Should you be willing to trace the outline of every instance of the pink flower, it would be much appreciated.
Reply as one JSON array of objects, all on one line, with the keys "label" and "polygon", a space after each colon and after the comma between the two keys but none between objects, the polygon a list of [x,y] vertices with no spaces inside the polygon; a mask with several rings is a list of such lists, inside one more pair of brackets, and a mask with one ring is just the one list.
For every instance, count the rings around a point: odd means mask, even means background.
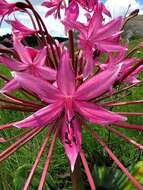
[{"label": "pink flower", "polygon": [[98,3],[98,0],[87,0],[89,1],[85,0],[74,0],[77,1],[84,9],[89,10],[93,10],[95,5]]},{"label": "pink flower", "polygon": [[21,128],[44,126],[60,118],[61,124],[61,131],[62,141],[64,145],[67,155],[70,161],[72,170],[74,169],[74,165],[79,151],[81,146],[81,133],[80,122],[77,116],[77,114],[81,115],[85,119],[96,124],[105,125],[110,124],[114,122],[125,120],[125,117],[119,115],[109,111],[97,104],[90,102],[90,100],[99,96],[103,94],[109,90],[115,81],[121,68],[118,66],[108,70],[104,71],[88,80],[78,87],[76,86],[74,73],[71,65],[68,52],[66,51],[63,55],[60,62],[60,67],[57,73],[57,87],[55,87],[49,83],[33,76],[28,74],[17,75],[16,79],[21,86],[25,89],[33,92],[38,95],[41,100],[45,101],[49,105],[39,110],[32,115],[25,119],[21,121],[16,123],[16,127]]},{"label": "pink flower", "polygon": [[74,1],[71,1],[71,2],[67,8],[66,7],[65,15],[69,20],[76,21],[79,15],[79,8],[78,4]]},{"label": "pink flower", "polygon": [[[135,84],[141,81],[138,79],[137,78],[137,77],[139,74],[140,73],[143,71],[143,65],[140,65],[139,67],[126,78],[124,78],[126,79],[122,81],[124,82],[134,84]],[[122,70],[124,74],[128,72],[133,66],[134,65],[130,66],[127,68],[126,69],[125,71],[124,68]]]},{"label": "pink flower", "polygon": [[0,0],[0,5],[1,9],[0,10],[0,14],[1,16],[5,16],[7,14],[11,14],[9,13],[13,12],[16,7],[16,3],[8,3],[8,2],[4,0]]},{"label": "pink flower", "polygon": [[76,1],[86,10],[90,12],[93,11],[94,11],[95,7],[99,5],[97,4],[101,4],[103,13],[110,17],[111,17],[111,16],[110,12],[106,9],[105,5],[101,2],[99,1],[101,0],[87,0],[89,1],[85,0],[74,0]]},{"label": "pink flower", "polygon": [[93,15],[87,24],[88,25],[83,24],[79,22],[72,22],[72,20],[66,19],[61,22],[67,27],[71,29],[75,29],[79,31],[80,32],[79,39],[79,45],[83,50],[86,61],[87,59],[87,64],[85,68],[85,75],[89,74],[92,70],[94,65],[94,63],[100,54],[101,53],[97,54],[96,52],[117,52],[125,50],[126,48],[121,46],[116,38],[120,36],[120,30],[123,22],[123,18],[119,17],[113,20],[106,24],[103,24],[102,9],[104,8],[99,3],[93,14]]},{"label": "pink flower", "polygon": [[8,3],[8,2],[4,0],[0,0],[0,16],[2,17],[1,21],[2,23],[2,19],[5,18],[3,17],[10,14],[18,9],[16,6],[16,3]]},{"label": "pink flower", "polygon": [[11,58],[5,55],[0,56],[0,61],[1,63],[6,65],[10,70],[15,72],[14,77],[14,78],[5,85],[1,91],[2,92],[9,92],[17,88],[20,88],[20,84],[17,82],[16,77],[17,73],[19,76],[23,73],[28,73],[37,77],[39,77],[43,79],[44,80],[55,80],[56,78],[56,71],[48,67],[45,67],[46,56],[47,56],[45,46],[43,49],[39,50],[34,49],[30,47],[25,47],[19,40],[15,39],[14,40],[14,48],[16,51],[19,57],[19,59],[17,59]]},{"label": "pink flower", "polygon": [[[127,47],[120,45],[120,36],[123,23],[123,18],[119,17],[113,20],[108,23],[104,23],[103,14],[111,15],[103,4],[98,0],[72,0],[65,4],[66,0],[48,0],[43,3],[48,9],[47,16],[52,14],[56,17],[60,17],[61,8],[65,14],[65,19],[63,22],[69,33],[69,42],[58,44],[50,35],[40,15],[31,3],[30,0],[26,0],[26,3],[19,2],[12,4],[0,0],[2,17],[15,11],[17,6],[21,12],[26,12],[30,17],[33,25],[38,31],[29,29],[17,20],[10,21],[13,29],[13,49],[0,46],[1,55],[0,56],[0,63],[5,64],[14,74],[13,78],[11,81],[1,72],[0,77],[4,82],[8,82],[1,91],[3,93],[0,99],[0,108],[25,112],[33,114],[22,120],[4,124],[0,126],[0,130],[4,130],[15,126],[19,128],[30,128],[11,138],[0,137],[0,143],[5,143],[10,140],[13,144],[0,153],[0,162],[2,162],[37,135],[43,130],[47,130],[46,136],[43,136],[43,142],[25,184],[21,184],[23,189],[29,189],[32,178],[51,137],[51,142],[39,184],[38,190],[43,190],[54,146],[58,137],[60,137],[73,172],[75,166],[76,172],[72,173],[73,184],[77,184],[80,190],[85,188],[78,184],[81,180],[76,180],[76,173],[79,178],[81,173],[77,171],[80,169],[80,163],[76,162],[77,156],[80,156],[89,184],[92,190],[96,189],[84,152],[81,146],[82,142],[82,130],[83,128],[90,133],[109,155],[114,162],[123,172],[137,189],[142,190],[143,188],[118,159],[111,149],[98,134],[94,125],[100,125],[99,132],[101,128],[109,130],[117,135],[140,150],[143,150],[143,146],[114,128],[118,127],[143,131],[143,125],[139,124],[132,124],[125,122],[126,116],[143,116],[143,113],[130,110],[130,112],[112,112],[111,109],[118,106],[142,104],[143,100],[135,100],[120,102],[128,93],[123,93],[135,86],[137,86],[143,82],[137,83],[136,75],[143,69],[142,63],[142,59],[137,60],[130,58],[126,58],[134,53],[141,45],[134,48],[125,56]],[[38,40],[39,38],[40,49],[28,47],[22,44],[22,38],[37,33]],[[87,22],[83,23],[77,22],[81,5],[86,12]],[[26,91],[21,99],[14,94],[8,94],[13,90],[19,88]],[[105,63],[100,64],[101,57],[102,53],[106,53],[108,60],[101,60]],[[78,30],[79,42],[75,36],[73,29]],[[126,84],[129,82],[136,83],[131,85]],[[114,86],[114,91],[109,94]],[[4,8],[8,12],[3,12]]]},{"label": "pink flower", "polygon": [[56,19],[57,17],[60,18],[61,17],[60,14],[60,10],[66,8],[66,5],[64,0],[48,0],[44,2],[43,1],[42,5],[48,7],[46,8],[51,9],[46,13],[46,17],[53,14]]},{"label": "pink flower", "polygon": [[[126,58],[125,55],[126,57],[125,51],[121,51],[118,55],[114,56],[111,54],[109,55],[109,59],[106,64],[101,64],[101,69],[104,70],[109,69],[111,66],[111,68],[119,64],[122,64],[121,69],[117,78],[117,81],[120,81],[124,75],[130,71],[134,66],[137,62],[138,64],[139,59],[135,58]],[[139,80],[135,77],[143,70],[143,66],[142,65],[138,65],[140,66],[138,67],[125,78],[126,79],[122,81],[124,82],[134,84],[140,81],[141,80]]]}]

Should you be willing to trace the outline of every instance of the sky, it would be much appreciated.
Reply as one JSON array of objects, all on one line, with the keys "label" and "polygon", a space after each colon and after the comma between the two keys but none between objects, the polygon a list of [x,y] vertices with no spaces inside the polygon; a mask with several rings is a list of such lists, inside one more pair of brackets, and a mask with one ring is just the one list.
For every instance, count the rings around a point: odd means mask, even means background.
[{"label": "sky", "polygon": [[129,13],[136,9],[140,9],[140,10],[139,14],[143,14],[143,0],[107,0],[105,3],[106,7],[110,10],[111,13],[113,18],[117,17],[118,16],[122,16],[126,15],[127,11]]},{"label": "sky", "polygon": [[[102,0],[102,2],[104,2],[106,6],[111,13],[112,14],[112,18],[116,18],[118,16],[124,16],[127,12],[128,9],[128,13],[129,13],[138,8],[140,9],[140,13],[138,14],[143,14],[143,0]],[[59,21],[57,21],[51,17],[48,18],[48,19],[44,17],[45,14],[47,10],[47,8],[42,6],[42,9],[40,5],[44,0],[31,0],[31,1],[35,7],[40,13],[43,18],[46,25],[48,29],[49,33],[50,33],[54,36],[65,36],[64,28],[60,23],[59,25]],[[17,18],[24,24],[30,27],[32,27],[33,26],[28,24],[30,23],[29,21],[26,14],[17,14],[16,12],[16,18]],[[5,23],[3,23],[0,29],[0,36],[11,32],[11,29],[9,25]],[[6,0],[9,2],[16,2],[19,0]],[[80,20],[83,20],[83,14],[80,15]],[[106,20],[109,20],[107,17]]]}]

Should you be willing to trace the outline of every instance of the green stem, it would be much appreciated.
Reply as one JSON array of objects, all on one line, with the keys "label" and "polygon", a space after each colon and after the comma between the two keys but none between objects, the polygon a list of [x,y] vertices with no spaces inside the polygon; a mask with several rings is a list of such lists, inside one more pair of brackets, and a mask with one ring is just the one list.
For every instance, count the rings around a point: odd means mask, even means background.
[{"label": "green stem", "polygon": [[[72,61],[73,68],[76,69],[75,67],[74,60],[74,39],[73,32],[71,29],[69,32],[69,47],[70,53],[70,57]],[[76,71],[75,72],[76,74]]]},{"label": "green stem", "polygon": [[85,190],[82,178],[82,174],[80,161],[80,157],[78,157],[75,165],[74,170],[75,171],[71,172],[71,178],[72,182],[73,190]]}]

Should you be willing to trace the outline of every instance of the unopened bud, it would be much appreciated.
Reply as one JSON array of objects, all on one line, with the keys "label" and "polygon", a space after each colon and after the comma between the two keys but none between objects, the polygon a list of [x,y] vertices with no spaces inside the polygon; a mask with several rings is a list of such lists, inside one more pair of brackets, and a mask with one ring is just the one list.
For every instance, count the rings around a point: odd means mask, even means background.
[{"label": "unopened bud", "polygon": [[29,5],[25,4],[27,3],[17,2],[16,5],[17,8],[22,9],[29,8]]},{"label": "unopened bud", "polygon": [[129,16],[137,16],[139,12],[139,9],[135,9],[135,10],[131,12]]}]

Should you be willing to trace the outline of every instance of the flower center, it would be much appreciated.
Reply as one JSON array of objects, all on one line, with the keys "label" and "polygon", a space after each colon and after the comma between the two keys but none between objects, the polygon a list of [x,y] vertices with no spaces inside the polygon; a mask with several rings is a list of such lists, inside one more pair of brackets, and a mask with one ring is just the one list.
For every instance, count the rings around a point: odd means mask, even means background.
[{"label": "flower center", "polygon": [[101,51],[97,49],[96,48],[93,52],[92,59],[93,57],[93,61],[94,60],[100,56]]},{"label": "flower center", "polygon": [[67,126],[67,131],[65,133],[65,143],[70,145],[71,147],[73,143],[76,144],[76,137],[74,136],[74,132],[73,121],[75,118],[75,116],[72,116],[74,117],[70,120],[72,121],[67,121],[65,122]]},{"label": "flower center", "polygon": [[72,120],[73,114],[72,108],[73,100],[72,96],[69,96],[65,97],[65,107],[67,120],[70,121]]}]

